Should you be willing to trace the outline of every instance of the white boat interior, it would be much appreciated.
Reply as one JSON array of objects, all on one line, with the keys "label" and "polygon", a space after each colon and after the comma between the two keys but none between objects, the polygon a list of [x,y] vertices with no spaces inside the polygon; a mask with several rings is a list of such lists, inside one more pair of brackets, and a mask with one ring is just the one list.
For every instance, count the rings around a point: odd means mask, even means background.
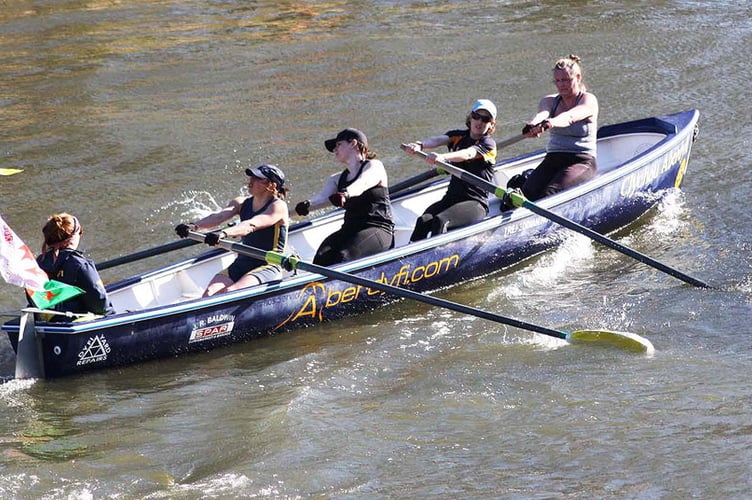
[{"label": "white boat interior", "polygon": [[[176,303],[200,297],[213,276],[230,265],[235,258],[235,253],[226,252],[220,255],[198,261],[187,260],[182,264],[144,275],[141,280],[122,288],[110,291],[110,298],[116,311],[134,311]],[[647,150],[667,136],[659,133],[633,133],[598,139],[598,167],[600,176]],[[416,218],[432,203],[440,199],[446,190],[445,185],[427,185],[410,196],[392,198],[395,223],[395,246],[399,247],[408,244]],[[342,210],[337,210],[328,214],[311,219],[311,224],[290,232],[288,240],[288,253],[294,253],[306,261],[311,261],[318,247],[325,237],[341,226]],[[497,169],[494,181],[496,185],[505,187],[511,177],[528,169],[535,168],[542,158],[542,153],[501,164]],[[490,195],[490,216],[498,215],[500,204],[495,195]],[[255,288],[261,291],[273,285],[261,285]],[[256,293],[249,289],[248,293]]]}]

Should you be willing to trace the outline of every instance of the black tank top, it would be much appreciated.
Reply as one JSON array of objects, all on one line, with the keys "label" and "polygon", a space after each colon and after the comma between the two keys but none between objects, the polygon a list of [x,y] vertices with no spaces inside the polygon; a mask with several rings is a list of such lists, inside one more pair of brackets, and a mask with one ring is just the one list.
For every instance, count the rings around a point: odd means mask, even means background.
[{"label": "black tank top", "polygon": [[[394,225],[388,189],[382,186],[374,186],[358,196],[349,198],[345,204],[345,212],[343,230],[356,232],[366,227],[379,227],[392,232]],[[351,184],[360,177],[365,166],[370,160],[361,161],[361,166],[353,180],[347,181],[347,169],[342,173],[338,181],[338,191],[343,191]]]}]

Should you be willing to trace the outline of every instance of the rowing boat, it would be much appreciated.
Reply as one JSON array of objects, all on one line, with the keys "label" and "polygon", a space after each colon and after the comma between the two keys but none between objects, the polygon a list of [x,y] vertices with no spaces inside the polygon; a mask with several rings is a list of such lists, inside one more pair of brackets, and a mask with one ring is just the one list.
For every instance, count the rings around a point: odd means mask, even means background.
[{"label": "rowing boat", "polygon": [[[46,322],[38,311],[28,309],[2,326],[16,352],[16,378],[50,378],[207,350],[358,314],[396,299],[380,289],[299,269],[287,273],[283,280],[206,298],[200,296],[211,278],[235,259],[235,253],[220,247],[109,285],[107,289],[117,314],[100,318]],[[395,247],[379,254],[331,267],[340,273],[423,293],[475,279],[506,268],[559,244],[567,229],[525,207],[508,210],[496,196],[489,197],[490,215],[478,223],[413,243],[408,241],[417,217],[444,194],[448,178],[433,178],[392,196],[395,225]],[[537,202],[540,207],[603,234],[625,227],[656,204],[667,191],[680,187],[687,168],[700,114],[694,110],[600,127],[598,134],[598,174],[594,179]],[[343,210],[336,210],[292,227],[288,241],[297,259],[310,261],[322,240],[342,224]],[[544,155],[543,149],[500,161],[496,166],[494,183],[505,187],[510,177],[536,166]]]}]

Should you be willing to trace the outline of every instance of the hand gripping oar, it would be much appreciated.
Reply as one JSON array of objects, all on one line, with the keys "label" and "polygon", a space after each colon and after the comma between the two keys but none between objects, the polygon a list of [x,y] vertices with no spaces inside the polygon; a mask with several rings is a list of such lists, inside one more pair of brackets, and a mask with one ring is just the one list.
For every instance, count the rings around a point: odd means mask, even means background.
[{"label": "hand gripping oar", "polygon": [[[185,248],[196,244],[197,242],[189,239],[175,241],[115,258],[96,264],[96,268],[100,271],[140,260],[156,256],[173,251]],[[389,187],[389,193],[392,195],[430,179],[442,173],[438,168],[434,168],[416,175]],[[289,230],[293,230],[299,227],[310,225],[310,222],[300,222],[290,226]]]},{"label": "hand gripping oar", "polygon": [[[446,172],[437,166],[422,173],[407,179],[389,187],[389,194],[392,195],[398,192],[418,184],[426,180],[430,179]],[[501,141],[497,142],[497,149],[500,149],[509,146],[518,142],[525,138],[525,135],[520,134]]]},{"label": "hand gripping oar", "polygon": [[[499,198],[503,198],[508,193],[511,201],[515,207],[523,207],[543,217],[575,231],[633,258],[641,262],[649,265],[696,287],[711,288],[708,284],[681,272],[635,250],[629,248],[576,222],[561,216],[528,200],[524,196],[513,191],[508,192],[504,189],[447,162],[437,161],[441,168],[464,181],[486,190]],[[428,155],[420,150],[417,154],[425,158]],[[403,144],[401,149],[406,149],[407,145]]]},{"label": "hand gripping oar", "polygon": [[[496,322],[539,333],[570,342],[594,342],[610,345],[637,352],[653,353],[654,348],[650,341],[633,333],[602,330],[584,330],[569,332],[560,331],[495,314],[450,301],[381,282],[371,280],[355,275],[304,261],[298,257],[260,249],[220,238],[217,246],[236,253],[265,261],[273,265],[280,265],[288,269],[299,269],[321,275],[325,277],[355,284],[392,294],[404,298],[410,299]],[[196,241],[204,241],[205,234],[191,231],[188,237]]]},{"label": "hand gripping oar", "polygon": [[[156,256],[173,251],[185,248],[196,244],[198,242],[188,239],[175,241],[122,256],[118,257],[96,264],[96,268],[100,271],[140,260]],[[434,168],[404,180],[390,187],[389,191],[391,195],[430,179],[442,173],[438,168]],[[297,227],[310,225],[310,222],[301,222],[293,225],[288,229],[293,230]]]}]

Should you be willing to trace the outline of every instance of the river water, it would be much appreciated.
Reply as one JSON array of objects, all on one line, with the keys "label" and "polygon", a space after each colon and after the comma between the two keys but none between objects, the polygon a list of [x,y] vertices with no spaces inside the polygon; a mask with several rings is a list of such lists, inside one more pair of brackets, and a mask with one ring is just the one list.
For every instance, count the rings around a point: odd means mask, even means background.
[{"label": "river water", "polygon": [[[696,108],[703,114],[684,186],[633,226],[613,236],[626,245],[714,285],[710,290],[695,288],[582,238],[572,237],[562,247],[505,272],[443,291],[442,297],[546,326],[568,330],[590,327],[630,331],[649,337],[657,352],[650,358],[610,349],[558,345],[527,332],[406,301],[355,318],[207,353],[52,381],[13,381],[13,352],[5,338],[0,345],[0,498],[747,498],[752,487],[751,241],[749,84],[752,79],[752,7],[737,1],[512,2],[508,1],[349,1],[5,0],[0,11],[0,168],[20,168],[23,173],[0,177],[1,214],[32,249],[39,250],[42,224],[50,213],[65,210],[78,215],[86,228],[82,248],[98,262],[172,241],[174,224],[225,204],[245,183],[244,167],[270,161],[285,168],[297,202],[318,190],[323,176],[339,169],[321,143],[347,125],[364,129],[394,183],[422,171],[426,165],[401,153],[398,145],[461,126],[471,101],[484,96],[499,105],[498,140],[517,134],[543,94],[553,91],[550,69],[555,59],[574,52],[583,58],[587,83],[600,99],[601,125]],[[198,251],[196,247],[102,272],[106,283]],[[0,309],[11,312],[23,304],[18,287],[0,286]],[[517,154],[543,144],[524,140],[501,154]]]}]

